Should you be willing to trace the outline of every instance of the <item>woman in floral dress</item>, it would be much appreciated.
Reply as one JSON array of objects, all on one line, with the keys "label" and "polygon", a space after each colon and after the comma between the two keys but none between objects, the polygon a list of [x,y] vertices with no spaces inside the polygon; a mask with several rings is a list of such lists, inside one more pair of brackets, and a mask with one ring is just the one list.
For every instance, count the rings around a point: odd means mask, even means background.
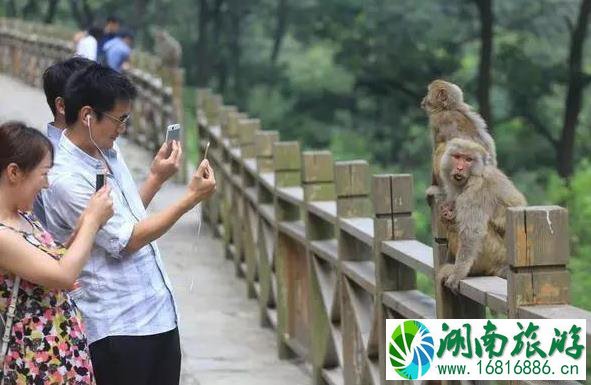
[{"label": "woman in floral dress", "polygon": [[[53,385],[87,385],[95,383],[86,339],[78,310],[68,294],[68,290],[73,288],[77,277],[87,260],[96,232],[112,215],[112,203],[107,185],[92,197],[80,220],[79,225],[68,244],[68,249],[55,243],[52,238],[29,212],[39,191],[47,186],[47,173],[52,164],[53,152],[51,144],[41,133],[20,123],[13,122],[0,125],[0,314],[5,322],[12,296],[16,276],[21,277],[16,304],[16,310],[4,363],[0,362],[2,381],[4,385],[18,384]],[[4,321],[0,330],[0,335],[4,334]]]}]

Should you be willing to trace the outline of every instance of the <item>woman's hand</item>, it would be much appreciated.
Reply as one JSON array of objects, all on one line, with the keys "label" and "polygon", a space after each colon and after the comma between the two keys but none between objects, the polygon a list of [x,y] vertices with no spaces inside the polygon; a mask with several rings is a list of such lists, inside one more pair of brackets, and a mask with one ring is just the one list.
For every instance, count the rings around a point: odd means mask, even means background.
[{"label": "woman's hand", "polygon": [[114,215],[113,206],[113,201],[110,196],[111,188],[107,185],[105,185],[96,193],[92,196],[88,203],[88,205],[81,216],[81,222],[90,221],[97,227],[97,230],[109,220]]}]

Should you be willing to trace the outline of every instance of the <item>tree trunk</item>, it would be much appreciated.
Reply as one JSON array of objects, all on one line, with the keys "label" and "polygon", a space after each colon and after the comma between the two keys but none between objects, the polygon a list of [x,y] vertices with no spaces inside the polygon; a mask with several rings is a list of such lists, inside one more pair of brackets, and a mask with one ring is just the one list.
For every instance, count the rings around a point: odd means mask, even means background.
[{"label": "tree trunk", "polygon": [[199,35],[196,48],[197,58],[197,86],[202,87],[207,86],[209,78],[209,64],[208,41],[208,27],[210,16],[208,1],[206,0],[199,0],[199,18],[198,23]]},{"label": "tree trunk", "polygon": [[83,19],[85,24],[83,29],[88,29],[93,25],[94,21],[94,13],[92,9],[88,3],[88,0],[82,0],[82,9],[84,17]]},{"label": "tree trunk", "polygon": [[55,16],[59,0],[49,0],[49,2],[47,12],[44,18],[44,23],[49,24],[53,23]]},{"label": "tree trunk", "polygon": [[279,56],[280,51],[283,40],[287,30],[288,18],[288,0],[279,0],[277,11],[277,21],[275,33],[273,46],[271,54],[271,64],[275,65]]},{"label": "tree trunk", "polygon": [[481,27],[480,35],[481,41],[480,57],[477,96],[480,112],[482,116],[487,123],[489,130],[493,132],[493,122],[490,101],[490,96],[492,61],[493,39],[493,27],[494,17],[492,5],[493,0],[475,0],[478,8]]},{"label": "tree trunk", "polygon": [[230,14],[230,46],[231,58],[230,63],[232,71],[232,77],[234,81],[234,92],[236,100],[244,102],[243,95],[243,82],[241,74],[241,47],[240,40],[242,17],[246,13],[240,1],[235,1]]},{"label": "tree trunk", "polygon": [[587,28],[591,11],[591,0],[582,0],[580,6],[577,22],[571,34],[570,51],[568,66],[568,88],[565,106],[565,112],[562,131],[557,156],[557,170],[560,176],[564,178],[568,178],[572,175],[574,168],[574,143],[579,114],[581,109],[583,93],[585,87],[582,69],[583,51],[587,33]]},{"label": "tree trunk", "polygon": [[6,0],[6,16],[9,17],[16,17],[17,15],[17,10],[15,2],[15,0]]},{"label": "tree trunk", "polygon": [[217,47],[216,52],[217,53],[210,58],[210,63],[216,63],[214,64],[209,64],[213,67],[211,72],[215,72],[218,82],[218,90],[223,96],[226,88],[227,74],[227,68],[226,63],[227,59],[225,51],[220,43],[224,29],[224,23],[225,19],[222,15],[222,7],[224,4],[225,0],[216,0],[211,13],[212,30],[211,47]]},{"label": "tree trunk", "polygon": [[22,9],[22,15],[24,19],[31,18],[39,14],[39,8],[38,4],[36,0],[28,0],[27,2]]},{"label": "tree trunk", "polygon": [[133,20],[132,25],[135,31],[138,38],[137,41],[141,42],[145,41],[146,36],[145,25],[145,16],[147,12],[147,0],[134,0],[134,11],[136,16]]},{"label": "tree trunk", "polygon": [[69,0],[71,9],[72,15],[76,22],[79,28],[82,29],[86,26],[84,26],[84,21],[80,12],[80,10],[78,6],[78,1],[76,0]]}]

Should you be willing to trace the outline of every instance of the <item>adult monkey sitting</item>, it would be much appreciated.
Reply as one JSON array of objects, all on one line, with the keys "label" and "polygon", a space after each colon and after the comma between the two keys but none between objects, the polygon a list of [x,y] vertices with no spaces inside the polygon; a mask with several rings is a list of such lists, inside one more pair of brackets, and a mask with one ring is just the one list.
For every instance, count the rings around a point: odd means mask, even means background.
[{"label": "adult monkey sitting", "polygon": [[437,278],[453,291],[458,290],[460,280],[469,275],[494,275],[505,277],[507,272],[506,249],[504,241],[506,211],[507,207],[522,206],[527,205],[526,200],[506,175],[495,166],[486,162],[489,152],[478,143],[466,139],[456,138],[448,142],[441,160],[440,176],[447,199],[441,206],[441,215],[448,228],[448,246],[450,254],[455,256],[455,264],[442,265]]},{"label": "adult monkey sitting", "polygon": [[458,137],[472,140],[482,145],[488,151],[487,163],[497,166],[495,142],[489,133],[485,122],[480,115],[464,102],[463,93],[460,87],[452,83],[439,79],[429,83],[428,92],[421,102],[421,106],[428,114],[432,137],[433,153],[433,171],[432,184],[426,192],[428,202],[431,206],[433,197],[440,192],[439,167],[446,143],[450,140]]}]

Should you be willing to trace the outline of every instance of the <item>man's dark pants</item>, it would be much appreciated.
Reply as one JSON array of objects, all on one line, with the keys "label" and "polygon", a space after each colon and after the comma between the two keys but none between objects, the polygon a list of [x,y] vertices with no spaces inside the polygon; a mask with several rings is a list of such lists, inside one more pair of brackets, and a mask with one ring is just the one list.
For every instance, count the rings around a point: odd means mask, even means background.
[{"label": "man's dark pants", "polygon": [[104,338],[91,344],[90,351],[97,385],[178,385],[180,376],[181,354],[178,327],[170,331],[160,334],[145,336],[113,336]]}]

